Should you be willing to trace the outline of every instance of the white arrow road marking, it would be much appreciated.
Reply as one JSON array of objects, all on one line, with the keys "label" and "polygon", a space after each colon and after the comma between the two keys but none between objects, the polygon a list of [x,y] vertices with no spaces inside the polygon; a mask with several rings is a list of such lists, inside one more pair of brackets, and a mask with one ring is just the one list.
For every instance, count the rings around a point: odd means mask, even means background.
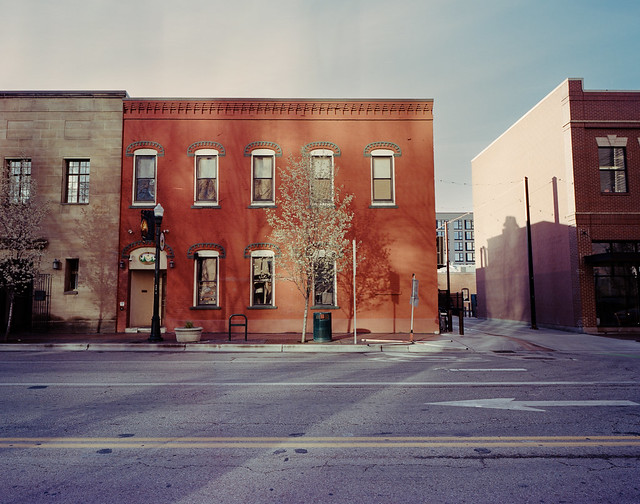
[{"label": "white arrow road marking", "polygon": [[447,371],[454,372],[525,372],[528,370],[524,368],[452,368]]},{"label": "white arrow road marking", "polygon": [[544,406],[548,407],[555,406],[576,406],[580,407],[591,406],[640,406],[639,404],[632,401],[620,400],[594,400],[572,401],[516,401],[515,398],[494,398],[492,399],[482,399],[455,401],[427,403],[429,405],[436,405],[466,407],[531,411],[546,411],[543,409],[535,408]]}]

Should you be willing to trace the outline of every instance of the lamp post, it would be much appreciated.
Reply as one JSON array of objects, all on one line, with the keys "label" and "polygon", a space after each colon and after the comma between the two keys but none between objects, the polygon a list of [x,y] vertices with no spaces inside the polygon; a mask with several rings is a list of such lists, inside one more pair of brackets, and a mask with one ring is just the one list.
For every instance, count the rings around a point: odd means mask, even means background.
[{"label": "lamp post", "polygon": [[161,227],[164,211],[163,207],[158,203],[154,209],[155,229],[155,264],[154,287],[153,309],[153,313],[151,321],[151,332],[148,341],[151,342],[159,342],[164,340],[161,336],[159,308],[159,291],[160,273],[160,241]]}]

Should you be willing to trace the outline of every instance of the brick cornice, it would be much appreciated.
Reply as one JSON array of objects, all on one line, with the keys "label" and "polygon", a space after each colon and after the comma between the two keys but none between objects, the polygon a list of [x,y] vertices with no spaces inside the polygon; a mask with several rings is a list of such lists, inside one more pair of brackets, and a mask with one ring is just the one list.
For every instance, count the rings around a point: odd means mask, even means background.
[{"label": "brick cornice", "polygon": [[217,100],[199,99],[124,99],[124,118],[147,118],[173,116],[209,116],[241,118],[301,118],[352,119],[382,118],[399,119],[432,119],[433,100],[322,100],[226,99]]}]

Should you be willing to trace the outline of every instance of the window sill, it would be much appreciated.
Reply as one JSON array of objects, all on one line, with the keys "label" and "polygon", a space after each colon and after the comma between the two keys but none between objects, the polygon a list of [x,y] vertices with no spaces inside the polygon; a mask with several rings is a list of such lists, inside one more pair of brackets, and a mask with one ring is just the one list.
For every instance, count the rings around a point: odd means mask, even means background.
[{"label": "window sill", "polygon": [[59,203],[64,206],[85,206],[91,204],[88,202],[75,202],[77,203],[71,202],[67,202],[63,201],[63,202]]},{"label": "window sill", "polygon": [[219,204],[195,204],[191,206],[191,209],[219,209],[221,208]]},{"label": "window sill", "polygon": [[277,306],[269,305],[254,305],[252,306],[247,306],[248,311],[249,310],[274,310],[278,308]]},{"label": "window sill", "polygon": [[628,196],[630,192],[626,191],[624,192],[601,192],[600,194],[603,196],[608,196],[606,197],[613,196]]},{"label": "window sill", "polygon": [[156,203],[150,202],[148,203],[133,203],[128,207],[131,209],[154,209],[156,205]]},{"label": "window sill", "polygon": [[253,203],[246,207],[250,209],[277,208],[277,205],[274,203],[267,203],[263,204]]},{"label": "window sill", "polygon": [[78,295],[78,291],[64,291],[64,295]]},{"label": "window sill", "polygon": [[382,209],[394,209],[399,208],[398,205],[394,204],[373,203],[372,203],[369,207],[369,208]]},{"label": "window sill", "polygon": [[193,310],[221,310],[221,308],[220,306],[216,306],[210,305],[212,306],[192,306],[188,309]]},{"label": "window sill", "polygon": [[340,308],[339,306],[335,305],[315,305],[310,307],[310,310],[320,311],[325,310],[339,310]]}]

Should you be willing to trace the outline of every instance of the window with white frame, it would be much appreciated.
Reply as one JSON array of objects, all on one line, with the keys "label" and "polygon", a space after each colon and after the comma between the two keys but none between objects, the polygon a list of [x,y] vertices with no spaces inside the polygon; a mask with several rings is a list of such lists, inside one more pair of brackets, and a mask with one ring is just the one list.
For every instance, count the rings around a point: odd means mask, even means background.
[{"label": "window with white frame", "polygon": [[313,293],[315,306],[336,306],[336,274],[335,261],[328,256],[324,251],[320,251],[317,259],[314,265],[314,288]]},{"label": "window with white frame", "polygon": [[195,174],[194,203],[197,205],[218,205],[218,164],[219,152],[214,149],[200,149],[195,152]]},{"label": "window with white frame", "polygon": [[132,199],[134,204],[147,205],[152,205],[156,203],[157,160],[157,151],[150,149],[139,149],[134,152],[133,196]]},{"label": "window with white frame", "polygon": [[65,187],[64,202],[72,204],[85,204],[89,202],[90,159],[70,159],[66,160]]},{"label": "window with white frame", "polygon": [[198,251],[195,257],[195,273],[194,306],[210,307],[218,306],[218,282],[219,260],[219,253],[215,251]]},{"label": "window with white frame", "polygon": [[31,193],[31,159],[9,159],[7,162],[7,171],[9,187],[9,199],[11,204],[26,203],[29,201]]},{"label": "window with white frame", "polygon": [[252,183],[252,204],[261,205],[269,205],[274,204],[275,182],[275,151],[268,149],[256,149],[251,153]]},{"label": "window with white frame", "polygon": [[333,151],[324,149],[317,149],[310,152],[310,158],[313,178],[311,190],[312,203],[319,204],[327,204],[333,202],[333,176],[334,168]]},{"label": "window with white frame", "polygon": [[627,193],[627,181],[625,157],[625,151],[624,147],[598,147],[601,193]]},{"label": "window with white frame", "polygon": [[372,202],[373,205],[395,204],[394,181],[394,152],[386,149],[376,149],[371,152]]},{"label": "window with white frame", "polygon": [[252,251],[251,256],[251,306],[257,307],[264,306],[274,306],[274,253],[271,251]]}]

